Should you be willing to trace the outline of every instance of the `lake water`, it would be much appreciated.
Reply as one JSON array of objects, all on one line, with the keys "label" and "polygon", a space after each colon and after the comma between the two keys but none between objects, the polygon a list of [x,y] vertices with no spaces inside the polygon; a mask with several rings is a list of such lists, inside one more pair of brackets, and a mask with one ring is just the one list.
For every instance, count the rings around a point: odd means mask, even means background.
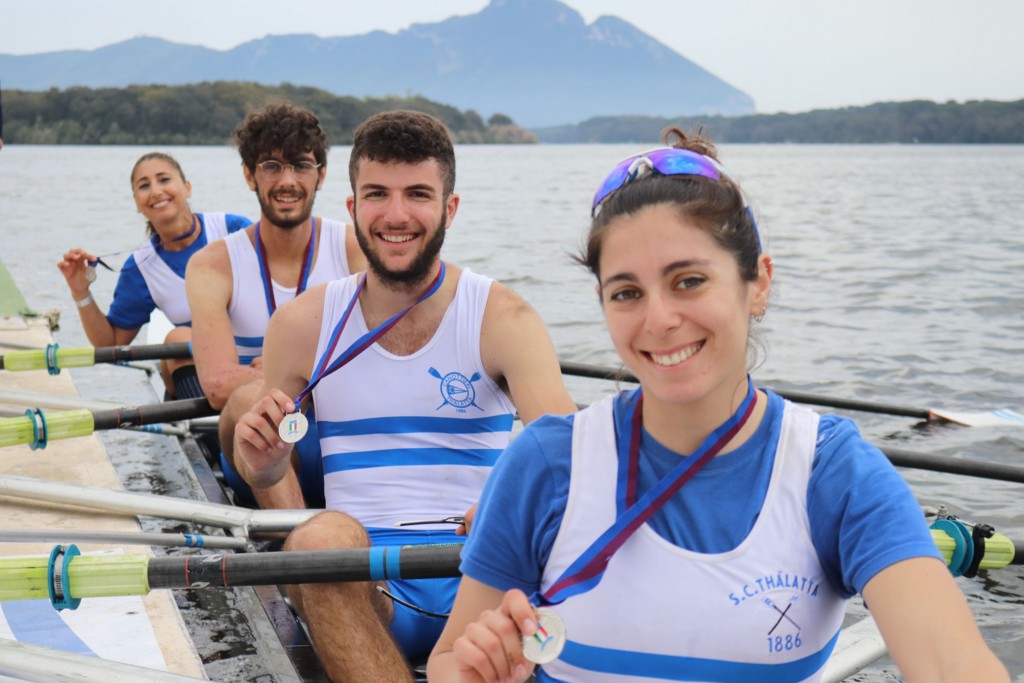
[{"label": "lake water", "polygon": [[[763,237],[776,263],[775,295],[761,330],[766,357],[753,376],[762,385],[913,407],[973,411],[1005,407],[1024,413],[1024,182],[1024,146],[770,146],[736,145],[722,148],[721,158],[742,183],[759,218]],[[444,249],[447,260],[496,277],[521,293],[545,319],[562,359],[612,366],[617,358],[604,329],[590,275],[569,261],[587,226],[590,199],[597,183],[615,162],[639,148],[625,145],[459,147],[457,189],[463,200]],[[143,220],[134,210],[128,175],[135,160],[147,147],[5,147],[0,156],[0,253],[34,309],[60,308],[62,327],[55,335],[64,346],[86,343],[67,289],[55,265],[66,247],[82,246],[100,254],[131,248],[144,240]],[[879,445],[972,460],[1024,465],[1024,429],[918,425],[909,419],[857,413],[862,432]],[[989,523],[1013,539],[1024,539],[1023,485],[903,469],[922,505],[944,504],[966,520]],[[1024,679],[1024,571],[1009,567],[973,580],[959,579],[991,646],[1019,681]],[[236,151],[230,147],[171,148],[193,183],[192,208],[257,216],[257,202],[244,183]],[[333,150],[328,178],[316,202],[317,215],[346,218],[348,148]],[[132,402],[123,369],[77,371],[76,380],[90,396]],[[579,402],[590,402],[609,389],[604,382],[570,378],[568,385]],[[102,272],[93,290],[102,307],[108,305],[116,277]],[[862,675],[859,680],[899,680],[884,662]]]}]

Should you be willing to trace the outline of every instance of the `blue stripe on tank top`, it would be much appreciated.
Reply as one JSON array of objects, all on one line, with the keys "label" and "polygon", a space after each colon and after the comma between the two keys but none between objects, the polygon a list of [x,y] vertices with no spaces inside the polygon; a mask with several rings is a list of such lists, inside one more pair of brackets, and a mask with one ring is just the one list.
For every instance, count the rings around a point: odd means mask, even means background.
[{"label": "blue stripe on tank top", "polygon": [[473,418],[460,418],[421,416],[396,416],[345,421],[319,421],[319,425],[321,437],[385,434],[430,433],[462,434],[510,432],[514,418],[511,413],[487,417]]},{"label": "blue stripe on tank top", "polygon": [[[747,683],[752,680],[761,683],[783,683],[807,679],[825,665],[840,635],[838,630],[830,641],[819,651],[798,660],[775,664],[760,664],[626,651],[590,646],[568,640],[559,659],[569,665],[590,671],[659,680],[678,681],[715,681],[719,683]],[[560,680],[541,671],[537,672],[537,683],[554,683]]]},{"label": "blue stripe on tank top", "polygon": [[494,465],[498,457],[502,453],[502,449],[468,449],[426,448],[400,449],[337,453],[324,456],[323,463],[324,474],[380,467],[425,466],[452,465],[490,467]]},{"label": "blue stripe on tank top", "polygon": [[234,336],[234,339],[237,346],[260,347],[264,344],[264,336],[254,337],[250,337]]},{"label": "blue stripe on tank top", "polygon": [[251,365],[254,360],[261,356],[241,355],[239,357],[239,364],[243,366],[247,366]]},{"label": "blue stripe on tank top", "polygon": [[37,600],[2,602],[0,607],[16,641],[23,643],[56,649],[67,652],[97,656],[62,619],[49,600]]}]

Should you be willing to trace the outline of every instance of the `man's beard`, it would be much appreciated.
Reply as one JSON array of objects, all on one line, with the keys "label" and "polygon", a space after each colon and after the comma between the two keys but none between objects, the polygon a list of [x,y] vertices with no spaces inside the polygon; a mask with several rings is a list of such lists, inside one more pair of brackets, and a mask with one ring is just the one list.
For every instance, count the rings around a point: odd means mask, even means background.
[{"label": "man's beard", "polygon": [[256,194],[261,210],[263,216],[267,217],[273,226],[286,230],[291,230],[303,224],[310,219],[313,203],[311,200],[300,214],[294,217],[285,218],[274,212],[272,208],[269,204],[269,196],[266,201],[261,193],[258,182],[256,184]]},{"label": "man's beard", "polygon": [[388,269],[384,264],[381,258],[371,248],[369,238],[362,233],[357,220],[353,217],[356,237],[360,247],[368,262],[369,267],[380,280],[384,286],[391,290],[404,291],[415,285],[425,281],[429,276],[443,245],[446,231],[445,227],[447,220],[447,207],[444,207],[436,232],[425,245],[422,251],[406,269],[397,271]]}]

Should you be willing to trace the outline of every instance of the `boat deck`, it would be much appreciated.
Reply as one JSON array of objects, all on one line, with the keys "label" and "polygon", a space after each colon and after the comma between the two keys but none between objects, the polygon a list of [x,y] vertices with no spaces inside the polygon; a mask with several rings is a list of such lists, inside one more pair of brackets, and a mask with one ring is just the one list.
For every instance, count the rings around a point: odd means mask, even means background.
[{"label": "boat deck", "polygon": [[[166,591],[158,591],[139,597],[84,601],[77,610],[55,611],[48,600],[38,600],[0,603],[0,639],[95,655],[103,659],[204,679],[203,664],[183,623],[172,595]],[[122,486],[108,455],[96,435],[48,443],[44,449],[32,450],[28,445],[7,447],[0,454],[0,471],[7,474],[114,489]],[[0,496],[0,520],[9,528],[139,532],[139,524],[135,518],[84,510],[29,503]],[[52,342],[48,318],[7,315],[0,318],[0,353],[10,349],[7,345],[43,347]],[[78,396],[75,386],[68,372],[52,375],[44,372],[0,372],[0,390],[32,392],[63,396]],[[53,543],[0,543],[0,556],[49,555]],[[81,552],[119,552],[110,545],[79,544]],[[13,301],[8,288],[0,288],[6,307]],[[143,546],[130,546],[125,552],[146,552]]]}]

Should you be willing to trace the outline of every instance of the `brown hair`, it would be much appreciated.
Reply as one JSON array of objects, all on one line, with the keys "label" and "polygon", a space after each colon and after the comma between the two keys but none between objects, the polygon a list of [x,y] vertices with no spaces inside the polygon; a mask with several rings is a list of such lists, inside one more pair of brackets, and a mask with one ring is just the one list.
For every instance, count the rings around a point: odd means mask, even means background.
[{"label": "brown hair", "polygon": [[310,111],[290,103],[270,103],[261,110],[251,112],[235,129],[234,138],[244,165],[253,173],[258,163],[267,159],[274,151],[280,151],[286,163],[307,152],[312,153],[317,163],[326,166],[328,152],[330,145],[325,131],[316,116]]},{"label": "brown hair", "polygon": [[[585,245],[575,259],[600,279],[599,267],[603,241],[611,222],[617,217],[634,214],[648,206],[668,203],[684,218],[696,222],[723,248],[734,255],[742,280],[752,281],[758,278],[758,257],[761,251],[755,222],[747,207],[739,187],[731,178],[724,176],[716,180],[697,175],[664,175],[655,172],[643,175],[619,188],[606,197],[593,220]],[[667,145],[701,154],[717,162],[717,150],[711,140],[698,134],[688,135],[675,126],[663,131],[662,140]]]},{"label": "brown hair", "polygon": [[355,193],[355,180],[360,161],[365,159],[382,163],[400,163],[415,164],[434,159],[439,163],[445,198],[454,192],[456,172],[454,149],[450,134],[442,121],[433,116],[419,112],[404,110],[393,110],[379,113],[367,119],[356,129],[349,164],[350,182]]}]

